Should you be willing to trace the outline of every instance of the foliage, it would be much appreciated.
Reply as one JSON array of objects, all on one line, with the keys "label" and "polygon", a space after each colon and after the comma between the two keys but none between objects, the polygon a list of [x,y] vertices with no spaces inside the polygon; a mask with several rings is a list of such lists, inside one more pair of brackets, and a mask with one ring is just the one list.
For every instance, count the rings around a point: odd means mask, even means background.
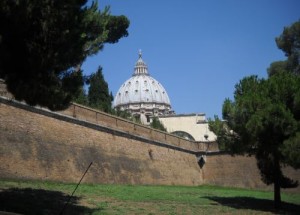
[{"label": "foliage", "polygon": [[166,132],[167,130],[163,124],[161,123],[157,117],[154,117],[152,120],[151,124],[150,122],[150,127],[151,127],[155,129],[156,129]]},{"label": "foliage", "polygon": [[125,119],[129,120],[133,120],[131,115],[127,110],[113,109],[112,114]]},{"label": "foliage", "polygon": [[287,61],[276,61],[272,63],[271,63],[269,68],[267,70],[269,76],[271,76],[279,72],[287,72]]},{"label": "foliage", "polygon": [[83,87],[81,87],[79,91],[79,94],[73,99],[73,103],[74,102],[78,104],[85,105],[83,106],[88,106],[88,100],[87,96]]},{"label": "foliage", "polygon": [[104,43],[115,43],[121,38],[128,35],[127,29],[130,22],[123,16],[113,16],[109,14],[109,8],[105,8],[102,12],[98,10],[98,6],[95,2],[90,6],[86,6],[87,0],[49,0],[45,1],[35,0],[24,0],[20,1],[2,0],[0,3],[0,78],[4,79],[10,92],[14,95],[17,100],[25,100],[28,104],[45,106],[53,110],[64,109],[72,99],[80,94],[80,89],[83,84],[82,72],[80,68],[81,63],[89,56],[96,53],[103,48]]},{"label": "foliage", "polygon": [[268,80],[260,79],[256,76],[252,76],[244,78],[235,86],[234,101],[226,99],[223,105],[223,119],[226,121],[220,121],[217,117],[215,122],[211,122],[210,128],[217,134],[219,143],[234,154],[245,153],[256,156],[262,179],[267,184],[274,183],[275,191],[275,195],[279,195],[274,199],[280,202],[280,187],[285,188],[298,186],[298,182],[295,182],[284,176],[281,170],[282,165],[285,164],[298,168],[300,165],[299,158],[294,159],[300,154],[299,146],[300,124],[300,104],[299,100],[300,94],[300,77],[291,73],[279,72],[272,75]]},{"label": "foliage", "polygon": [[269,79],[260,79],[256,76],[244,77],[235,87],[234,100],[226,99],[223,105],[223,122],[216,116],[214,121],[210,120],[210,128],[215,132],[218,137],[218,142],[222,149],[228,150],[233,154],[242,154],[255,155],[262,179],[266,184],[270,184],[274,183],[274,197],[275,207],[280,207],[280,188],[286,188],[298,186],[298,183],[284,176],[281,170],[282,165],[288,165],[296,168],[300,168],[300,142],[300,61],[300,20],[289,27],[284,28],[283,32],[276,40],[277,46],[284,51],[287,57],[287,61],[281,61],[273,62],[268,69]]},{"label": "foliage", "polygon": [[217,135],[218,139],[218,144],[219,150],[223,151],[227,151],[227,149],[229,153],[233,153],[236,151],[232,150],[228,150],[230,149],[234,149],[234,147],[229,147],[232,142],[231,134],[229,129],[225,121],[221,120],[216,114],[214,117],[214,119],[208,119],[209,127],[209,129],[215,133]]},{"label": "foliage", "polygon": [[286,163],[295,168],[298,169],[300,168],[300,132],[297,132],[295,136],[292,137],[287,140],[285,140],[283,146],[282,144],[280,149],[282,153],[283,157],[285,157],[285,163]]},{"label": "foliage", "polygon": [[91,75],[89,79],[89,84],[90,84],[88,92],[88,103],[90,107],[98,109],[108,113],[112,113],[111,103],[113,99],[112,94],[109,93],[108,85],[106,81],[104,79],[102,72],[102,67],[99,66],[97,72]]},{"label": "foliage", "polygon": [[282,71],[283,70],[296,74],[300,75],[300,20],[287,27],[285,27],[281,35],[275,39],[276,41],[277,46],[284,52],[287,57],[287,61],[280,61],[272,63],[270,68],[268,70],[268,75],[272,75],[278,70]]}]

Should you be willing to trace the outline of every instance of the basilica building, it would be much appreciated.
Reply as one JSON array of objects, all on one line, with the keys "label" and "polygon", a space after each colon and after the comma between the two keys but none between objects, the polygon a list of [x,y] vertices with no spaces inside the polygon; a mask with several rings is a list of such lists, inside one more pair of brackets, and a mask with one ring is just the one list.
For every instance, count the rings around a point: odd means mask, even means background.
[{"label": "basilica building", "polygon": [[134,117],[145,125],[149,125],[154,117],[157,117],[166,128],[168,132],[193,141],[199,141],[203,142],[208,141],[216,141],[216,135],[209,130],[207,121],[204,114],[180,114],[176,115],[172,109],[170,99],[165,89],[160,82],[155,79],[149,74],[147,65],[143,60],[141,51],[139,51],[138,59],[134,68],[134,72],[131,77],[122,84],[117,93],[113,102],[113,107],[116,109],[129,112]]},{"label": "basilica building", "polygon": [[134,68],[134,72],[131,77],[122,84],[114,98],[113,106],[115,109],[124,110],[128,111],[130,114],[138,120],[147,125],[150,124],[153,117],[164,116],[169,115],[174,113],[171,108],[171,105],[169,97],[165,89],[160,82],[150,76],[147,65],[143,60],[141,51],[139,51],[139,57],[136,63]]}]

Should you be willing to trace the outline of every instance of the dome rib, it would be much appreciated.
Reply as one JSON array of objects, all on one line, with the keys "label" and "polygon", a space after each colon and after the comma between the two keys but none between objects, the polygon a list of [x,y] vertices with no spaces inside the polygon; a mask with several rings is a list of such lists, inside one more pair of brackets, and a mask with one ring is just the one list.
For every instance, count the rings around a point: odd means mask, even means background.
[{"label": "dome rib", "polygon": [[[155,103],[159,103],[163,104],[170,105],[170,100],[166,91],[162,85],[156,80],[153,77],[149,76],[137,75],[139,76],[134,76],[124,82],[124,83],[120,88],[115,96],[114,107],[116,107],[120,105],[134,103],[141,103],[139,102],[148,103],[152,102]],[[138,84],[133,84],[133,83],[137,83]]]},{"label": "dome rib", "polygon": [[123,83],[117,92],[113,104],[114,108],[119,108],[123,110],[141,111],[145,109],[145,110],[150,111],[152,107],[153,114],[159,111],[159,114],[163,114],[171,112],[171,105],[169,97],[164,87],[157,80],[150,76],[148,72],[148,68],[146,64],[143,60],[141,51],[139,51],[139,57],[135,65],[133,75],[127,80]]}]

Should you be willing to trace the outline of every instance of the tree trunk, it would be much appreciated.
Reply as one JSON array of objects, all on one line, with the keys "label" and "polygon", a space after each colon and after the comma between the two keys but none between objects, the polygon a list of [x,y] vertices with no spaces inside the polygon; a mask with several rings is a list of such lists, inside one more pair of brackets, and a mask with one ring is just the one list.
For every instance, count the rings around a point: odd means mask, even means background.
[{"label": "tree trunk", "polygon": [[280,186],[281,172],[280,165],[277,153],[274,153],[274,177],[274,205],[275,209],[280,209],[281,207],[281,199]]},{"label": "tree trunk", "polygon": [[274,205],[275,209],[280,209],[281,207],[281,198],[280,187],[279,178],[276,178],[274,182]]}]

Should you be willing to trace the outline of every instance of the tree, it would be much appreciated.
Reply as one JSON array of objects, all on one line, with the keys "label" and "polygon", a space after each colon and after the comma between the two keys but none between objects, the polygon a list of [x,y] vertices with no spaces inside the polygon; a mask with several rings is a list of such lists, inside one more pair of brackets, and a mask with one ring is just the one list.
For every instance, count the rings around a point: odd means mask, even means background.
[{"label": "tree", "polygon": [[268,74],[271,75],[278,70],[285,70],[285,71],[294,73],[300,75],[300,20],[287,27],[285,27],[281,35],[275,39],[277,45],[279,49],[280,49],[284,52],[287,57],[287,61],[280,61],[272,63],[270,68],[268,70]]},{"label": "tree", "polygon": [[267,70],[269,76],[271,76],[279,72],[286,72],[290,71],[288,69],[288,63],[285,59],[285,61],[276,61],[270,64],[270,66]]},{"label": "tree", "polygon": [[97,72],[91,75],[91,76],[89,80],[89,84],[90,84],[88,92],[88,102],[90,107],[96,108],[108,113],[111,113],[112,111],[111,103],[113,99],[113,97],[111,93],[109,93],[108,85],[106,81],[104,79],[102,72],[102,68],[103,67],[99,66]]},{"label": "tree", "polygon": [[28,104],[45,106],[53,110],[63,109],[67,107],[70,101],[80,93],[80,89],[83,85],[82,71],[80,69],[80,65],[87,57],[100,51],[105,43],[116,43],[119,39],[128,35],[127,29],[129,25],[128,19],[124,16],[114,16],[110,15],[108,6],[102,12],[98,10],[98,5],[93,2],[91,6],[86,6],[87,0],[49,0],[45,1],[35,0],[24,0],[20,1],[12,0],[2,0],[0,3],[0,78],[4,79],[7,85],[8,90],[12,93],[17,100],[25,100]]},{"label": "tree", "polygon": [[217,141],[219,150],[224,151],[228,150],[230,152],[228,153],[234,154],[234,148],[231,150],[229,150],[228,144],[232,143],[230,142],[232,141],[228,141],[229,136],[226,134],[230,134],[230,131],[225,121],[221,120],[216,114],[213,121],[210,117],[208,120],[210,130],[214,132],[217,136],[218,137]]},{"label": "tree", "polygon": [[112,114],[122,118],[125,119],[132,121],[133,121],[132,115],[126,110],[114,109],[112,109]]},{"label": "tree", "polygon": [[210,120],[210,129],[215,132],[218,137],[218,141],[220,148],[228,151],[232,154],[242,154],[255,155],[262,179],[267,184],[274,184],[274,202],[276,208],[280,207],[281,201],[280,192],[280,188],[298,187],[298,182],[284,176],[281,169],[283,165],[288,165],[300,169],[300,69],[300,20],[290,26],[285,28],[282,34],[276,38],[277,47],[283,50],[288,58],[284,61],[273,62],[268,69],[269,79],[260,79],[256,76],[244,77],[235,87],[234,100],[227,99],[224,101],[222,114],[224,120],[220,120],[216,115],[214,121]]},{"label": "tree", "polygon": [[152,127],[152,128],[160,130],[166,132],[167,130],[164,126],[159,120],[157,117],[154,117],[152,120],[151,124],[150,122],[150,127]]},{"label": "tree", "polygon": [[243,154],[254,155],[257,160],[257,164],[261,174],[263,182],[267,184],[274,184],[274,199],[275,207],[279,208],[281,203],[280,188],[296,187],[298,183],[284,176],[281,169],[283,165],[289,165],[295,168],[300,168],[300,161],[299,157],[300,151],[299,145],[300,139],[300,76],[291,73],[279,72],[266,79],[260,79],[256,76],[247,77],[241,80],[235,87],[234,100],[226,99],[223,105],[223,121],[217,118],[212,122],[210,128],[218,135],[218,142],[233,154]]},{"label": "tree", "polygon": [[79,94],[73,99],[73,102],[86,106],[88,106],[88,98],[83,87],[81,87],[80,90]]}]

